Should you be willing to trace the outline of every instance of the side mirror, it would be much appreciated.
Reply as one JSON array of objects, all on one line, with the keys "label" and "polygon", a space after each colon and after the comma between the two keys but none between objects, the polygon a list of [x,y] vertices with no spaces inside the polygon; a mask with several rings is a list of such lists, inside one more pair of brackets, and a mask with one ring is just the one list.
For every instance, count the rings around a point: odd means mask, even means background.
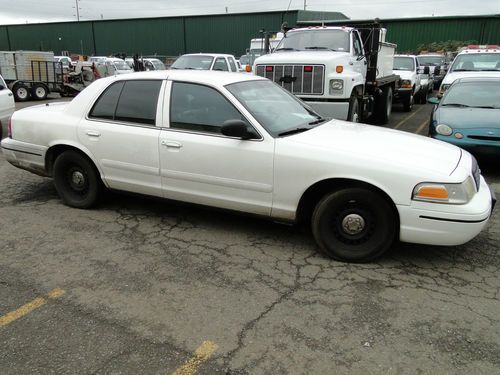
[{"label": "side mirror", "polygon": [[438,103],[439,105],[440,99],[436,97],[435,97],[429,97],[427,100],[428,103],[437,105]]},{"label": "side mirror", "polygon": [[224,135],[244,139],[254,139],[259,137],[253,130],[249,131],[247,124],[243,121],[238,119],[228,120],[224,122],[221,129],[221,133]]}]

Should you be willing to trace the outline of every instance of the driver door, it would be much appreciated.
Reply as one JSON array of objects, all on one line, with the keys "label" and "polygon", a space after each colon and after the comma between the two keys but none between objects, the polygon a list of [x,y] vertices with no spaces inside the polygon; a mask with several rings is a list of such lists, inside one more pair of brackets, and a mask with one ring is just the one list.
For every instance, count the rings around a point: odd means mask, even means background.
[{"label": "driver door", "polygon": [[245,140],[221,135],[222,124],[228,120],[240,119],[253,126],[242,113],[245,109],[233,98],[229,98],[215,88],[195,83],[177,82],[169,81],[164,106],[164,122],[160,135],[160,165],[162,185],[165,198],[178,200],[264,215],[270,215],[272,202],[273,180],[274,139],[267,134],[261,134],[258,139]]}]

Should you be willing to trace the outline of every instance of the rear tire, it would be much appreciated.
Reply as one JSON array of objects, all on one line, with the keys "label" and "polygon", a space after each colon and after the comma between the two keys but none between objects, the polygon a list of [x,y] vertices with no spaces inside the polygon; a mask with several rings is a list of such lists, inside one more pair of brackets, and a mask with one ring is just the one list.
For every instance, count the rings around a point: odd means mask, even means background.
[{"label": "rear tire", "polygon": [[48,94],[48,90],[46,86],[42,84],[38,83],[36,84],[34,84],[31,90],[31,93],[32,97],[38,100],[44,100],[47,98]]},{"label": "rear tire", "polygon": [[30,91],[28,87],[28,86],[23,83],[19,83],[15,84],[12,91],[13,91],[14,96],[15,100],[19,102],[23,102],[28,100],[30,96]]},{"label": "rear tire", "polygon": [[98,172],[93,163],[86,157],[75,151],[72,150],[64,152],[57,157],[54,164],[53,172],[54,184],[56,189],[64,204],[77,208],[90,208],[96,204],[101,193],[102,183]]},{"label": "rear tire", "polygon": [[314,237],[321,250],[330,257],[337,260],[347,262],[367,262],[380,256],[390,248],[394,241],[398,232],[396,215],[389,201],[379,193],[367,188],[352,187],[338,190],[326,195],[317,205],[312,215],[311,224]]}]

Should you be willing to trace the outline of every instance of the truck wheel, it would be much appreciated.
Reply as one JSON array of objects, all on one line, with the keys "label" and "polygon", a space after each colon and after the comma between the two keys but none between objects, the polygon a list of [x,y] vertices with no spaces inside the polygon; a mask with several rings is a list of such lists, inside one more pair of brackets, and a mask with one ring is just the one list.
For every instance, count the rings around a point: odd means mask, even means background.
[{"label": "truck wheel", "polygon": [[102,186],[99,174],[92,162],[81,154],[75,151],[70,150],[62,153],[56,158],[53,169],[54,183],[56,189],[64,204],[77,208],[89,208],[96,204],[98,200]]},{"label": "truck wheel", "polygon": [[30,94],[28,86],[23,83],[18,83],[14,85],[13,90],[14,97],[16,101],[23,102],[28,100],[30,96]]},{"label": "truck wheel", "polygon": [[427,89],[425,90],[424,90],[420,93],[419,98],[419,103],[422,104],[426,104],[427,102],[427,97],[428,93]]},{"label": "truck wheel", "polygon": [[414,102],[414,96],[412,92],[405,100],[403,103],[403,108],[405,112],[409,112],[412,110]]},{"label": "truck wheel", "polygon": [[35,99],[40,100],[44,100],[46,99],[48,94],[48,90],[46,86],[42,84],[38,83],[36,84],[34,84],[31,91],[31,94]]},{"label": "truck wheel", "polygon": [[350,98],[349,105],[349,109],[347,121],[349,121],[357,123],[361,122],[361,118],[359,102],[354,92]]},{"label": "truck wheel", "polygon": [[390,202],[378,193],[368,188],[356,187],[347,187],[328,194],[318,203],[312,215],[311,224],[314,237],[321,250],[330,257],[337,260],[349,262],[367,262],[380,256],[390,248],[397,236],[397,219]]},{"label": "truck wheel", "polygon": [[375,123],[381,125],[387,124],[389,120],[392,110],[393,92],[391,86],[388,86],[383,89],[382,95],[377,99],[375,119]]}]

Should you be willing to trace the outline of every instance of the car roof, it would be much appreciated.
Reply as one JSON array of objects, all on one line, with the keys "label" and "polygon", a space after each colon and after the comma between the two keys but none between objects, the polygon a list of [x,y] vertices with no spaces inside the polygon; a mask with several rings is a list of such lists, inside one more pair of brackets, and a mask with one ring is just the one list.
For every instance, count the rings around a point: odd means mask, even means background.
[{"label": "car roof", "polygon": [[402,54],[395,54],[394,57],[408,57],[413,58],[417,57],[416,55]]},{"label": "car roof", "polygon": [[480,53],[495,54],[500,54],[500,49],[494,48],[492,49],[466,49],[460,52],[457,56],[459,55],[468,54]]},{"label": "car roof", "polygon": [[254,75],[250,75],[239,73],[223,72],[203,70],[204,71],[192,70],[163,70],[160,71],[136,72],[132,74],[113,76],[105,79],[121,80],[142,79],[168,79],[188,82],[203,83],[215,86],[222,86],[233,83],[251,80],[266,80],[265,78]]},{"label": "car roof", "polygon": [[203,53],[199,52],[201,53],[195,53],[185,54],[179,57],[188,56],[203,56],[220,57],[234,57],[234,56],[230,54],[216,53]]}]

